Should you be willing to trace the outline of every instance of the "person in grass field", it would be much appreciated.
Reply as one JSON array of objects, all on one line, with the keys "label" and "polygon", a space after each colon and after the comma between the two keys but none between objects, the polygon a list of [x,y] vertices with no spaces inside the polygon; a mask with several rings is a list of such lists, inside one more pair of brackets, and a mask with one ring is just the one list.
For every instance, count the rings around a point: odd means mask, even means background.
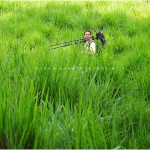
[{"label": "person in grass field", "polygon": [[84,53],[90,55],[92,55],[96,53],[96,45],[93,39],[92,40],[92,35],[90,30],[88,30],[84,32],[85,40],[86,38],[86,43],[84,45]]}]

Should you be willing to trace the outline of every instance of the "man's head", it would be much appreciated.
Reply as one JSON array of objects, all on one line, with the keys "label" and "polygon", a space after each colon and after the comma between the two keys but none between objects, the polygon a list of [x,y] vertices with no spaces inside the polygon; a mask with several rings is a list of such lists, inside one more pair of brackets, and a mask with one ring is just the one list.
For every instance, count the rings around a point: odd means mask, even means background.
[{"label": "man's head", "polygon": [[88,30],[84,32],[84,35],[87,41],[89,41],[91,38],[92,37],[91,32],[92,31]]}]

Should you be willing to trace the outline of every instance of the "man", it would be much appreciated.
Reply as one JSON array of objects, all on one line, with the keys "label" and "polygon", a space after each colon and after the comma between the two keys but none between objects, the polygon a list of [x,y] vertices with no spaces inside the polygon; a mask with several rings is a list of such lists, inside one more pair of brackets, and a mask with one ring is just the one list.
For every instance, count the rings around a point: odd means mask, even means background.
[{"label": "man", "polygon": [[92,55],[96,53],[96,45],[94,41],[92,39],[91,31],[88,30],[84,32],[85,40],[86,38],[86,43],[84,45],[84,50],[85,54],[87,54]]}]

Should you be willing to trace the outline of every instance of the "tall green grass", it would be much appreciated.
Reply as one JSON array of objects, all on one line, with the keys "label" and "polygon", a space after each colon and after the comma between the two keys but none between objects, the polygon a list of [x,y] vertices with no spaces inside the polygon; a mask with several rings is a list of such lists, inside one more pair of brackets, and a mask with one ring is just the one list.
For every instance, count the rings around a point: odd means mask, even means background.
[{"label": "tall green grass", "polygon": [[[77,2],[0,2],[0,103],[0,148],[96,148],[100,149],[125,148],[141,148],[145,149],[150,147],[150,121],[149,117],[150,113],[150,45],[149,39],[150,35],[150,4],[145,2]],[[94,28],[97,29],[103,25],[107,43],[106,47],[101,49],[101,43],[98,41],[101,51],[94,56],[85,56],[82,54],[83,44],[58,49],[50,52],[48,49],[51,44],[78,39],[82,38],[85,30]]]}]

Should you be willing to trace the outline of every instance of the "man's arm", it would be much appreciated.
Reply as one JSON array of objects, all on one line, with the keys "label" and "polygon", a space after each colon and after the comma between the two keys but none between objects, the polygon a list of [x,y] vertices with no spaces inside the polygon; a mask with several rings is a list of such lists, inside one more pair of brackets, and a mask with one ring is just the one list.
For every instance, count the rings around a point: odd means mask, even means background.
[{"label": "man's arm", "polygon": [[90,55],[91,54],[95,54],[96,52],[96,45],[93,41],[90,45],[90,50],[88,51]]}]

